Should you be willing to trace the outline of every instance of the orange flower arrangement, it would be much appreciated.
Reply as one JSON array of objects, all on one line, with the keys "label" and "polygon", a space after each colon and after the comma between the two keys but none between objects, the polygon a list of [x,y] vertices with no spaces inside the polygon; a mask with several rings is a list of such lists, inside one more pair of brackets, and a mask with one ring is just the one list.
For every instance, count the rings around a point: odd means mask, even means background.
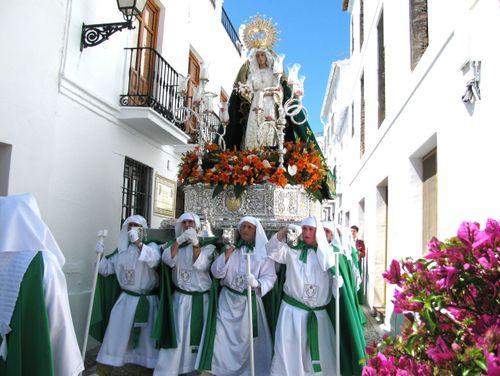
[{"label": "orange flower arrangement", "polygon": [[202,172],[199,171],[198,164],[197,150],[187,153],[183,156],[178,178],[181,184],[189,184],[204,183],[214,186],[214,196],[226,189],[233,187],[237,196],[241,195],[246,186],[255,184],[272,183],[284,188],[287,184],[296,185],[302,185],[310,194],[320,189],[321,185],[327,174],[327,168],[320,152],[311,145],[307,145],[303,142],[287,142],[285,146],[287,151],[284,158],[285,169],[279,168],[279,156],[277,150],[269,148],[264,148],[257,150],[231,150],[221,151],[216,144],[208,144],[203,151],[202,162]]}]

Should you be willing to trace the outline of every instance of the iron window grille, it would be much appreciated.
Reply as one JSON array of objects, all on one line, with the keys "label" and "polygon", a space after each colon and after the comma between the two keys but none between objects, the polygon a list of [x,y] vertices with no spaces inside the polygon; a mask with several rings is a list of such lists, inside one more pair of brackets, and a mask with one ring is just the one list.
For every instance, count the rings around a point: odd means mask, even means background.
[{"label": "iron window grille", "polygon": [[132,159],[125,156],[124,175],[123,174],[122,196],[122,213],[121,224],[131,215],[140,215],[144,217],[149,224],[151,220],[151,207],[152,185],[152,179],[153,169],[150,167]]}]

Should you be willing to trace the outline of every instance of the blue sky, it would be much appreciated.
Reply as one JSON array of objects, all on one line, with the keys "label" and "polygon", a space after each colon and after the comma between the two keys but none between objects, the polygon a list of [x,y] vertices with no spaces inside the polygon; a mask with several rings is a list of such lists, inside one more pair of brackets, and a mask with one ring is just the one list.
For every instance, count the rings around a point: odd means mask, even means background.
[{"label": "blue sky", "polygon": [[323,127],[319,119],[321,108],[331,64],[332,61],[343,59],[349,56],[349,13],[341,11],[342,5],[340,0],[224,0],[224,7],[230,18],[236,30],[253,15],[259,13],[273,18],[273,21],[278,23],[277,29],[281,31],[280,40],[275,48],[276,52],[285,54],[285,65],[299,63],[302,67],[299,74],[306,75],[304,103],[309,111],[309,122],[314,132],[321,132]]}]

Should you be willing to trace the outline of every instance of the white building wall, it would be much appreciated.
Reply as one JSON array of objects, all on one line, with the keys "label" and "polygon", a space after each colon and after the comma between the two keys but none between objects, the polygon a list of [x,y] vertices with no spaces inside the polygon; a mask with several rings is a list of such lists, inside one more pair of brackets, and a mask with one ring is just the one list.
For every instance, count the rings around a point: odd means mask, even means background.
[{"label": "white building wall", "polygon": [[[33,193],[37,199],[44,219],[53,232],[66,257],[65,271],[67,278],[73,317],[78,337],[82,340],[84,319],[88,303],[97,231],[104,228],[110,230],[105,247],[111,251],[115,246],[120,223],[124,160],[127,156],[151,167],[156,173],[175,180],[180,156],[175,153],[174,143],[185,144],[187,137],[166,146],[138,132],[119,120],[120,111],[119,96],[125,92],[125,47],[132,46],[132,32],[128,30],[116,33],[101,45],[80,51],[81,24],[120,22],[122,17],[114,1],[86,0],[15,1],[7,0],[5,13],[2,18],[4,30],[0,37],[4,59],[0,59],[0,80],[3,89],[0,95],[0,144],[12,145],[10,167],[2,169],[2,181],[8,179],[7,194]],[[236,74],[242,61],[220,21],[221,1],[213,8],[209,0],[174,1],[156,0],[161,9],[158,46],[159,53],[181,74],[187,74],[189,48],[193,49],[202,59],[211,63],[209,88],[218,94],[222,87],[229,95]],[[152,209],[152,227],[157,227],[163,218],[153,215]]]},{"label": "white building wall", "polygon": [[[351,137],[350,129],[344,133],[334,152],[337,163],[341,160],[342,168],[336,172],[341,182],[342,207],[337,209],[350,212],[350,225],[364,221],[363,233],[369,256],[369,270],[375,271],[375,252],[381,229],[377,219],[377,187],[384,179],[388,181],[389,199],[387,264],[394,258],[419,257],[422,253],[422,157],[437,146],[438,236],[441,240],[454,235],[462,220],[475,220],[483,225],[488,217],[500,217],[500,205],[497,190],[498,178],[491,168],[497,158],[496,146],[500,131],[497,125],[500,76],[497,68],[500,62],[500,51],[495,47],[500,28],[500,4],[493,0],[428,1],[429,25],[429,46],[412,72],[410,63],[409,2],[396,0],[364,1],[364,46],[359,52],[359,0],[351,0],[349,6],[354,22],[355,48],[350,60],[352,75],[348,84],[342,84],[335,96],[343,98],[345,103],[354,102],[355,136]],[[378,129],[377,23],[382,7],[384,11],[386,80],[386,118]],[[466,78],[460,68],[469,59],[482,60],[481,87],[482,99],[474,105],[464,104],[461,99],[465,91]],[[366,151],[361,158],[359,151],[360,107],[360,78],[364,71],[366,112],[365,119]],[[387,309],[386,324],[390,324],[392,291],[389,287],[386,298]],[[369,305],[374,304],[373,285],[376,277],[370,274]],[[359,218],[359,201],[365,199],[365,218]],[[326,145],[327,151],[332,145]]]}]

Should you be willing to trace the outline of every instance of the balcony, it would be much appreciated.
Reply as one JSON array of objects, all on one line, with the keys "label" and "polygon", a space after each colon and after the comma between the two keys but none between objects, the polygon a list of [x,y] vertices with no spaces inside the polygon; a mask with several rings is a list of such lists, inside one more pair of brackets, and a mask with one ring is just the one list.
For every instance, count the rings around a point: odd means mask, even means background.
[{"label": "balcony", "polygon": [[232,42],[241,57],[242,49],[242,44],[237,33],[232,24],[229,17],[226,12],[224,8],[222,8],[222,12],[221,21],[226,31]]},{"label": "balcony", "polygon": [[119,118],[124,122],[139,132],[163,145],[186,145],[191,137],[186,133],[185,124],[176,122],[174,116],[175,111],[184,101],[177,91],[179,75],[155,49],[148,47],[139,47],[137,48],[126,48],[127,56],[127,69],[128,75],[126,84],[127,92],[120,96],[121,111]]}]

